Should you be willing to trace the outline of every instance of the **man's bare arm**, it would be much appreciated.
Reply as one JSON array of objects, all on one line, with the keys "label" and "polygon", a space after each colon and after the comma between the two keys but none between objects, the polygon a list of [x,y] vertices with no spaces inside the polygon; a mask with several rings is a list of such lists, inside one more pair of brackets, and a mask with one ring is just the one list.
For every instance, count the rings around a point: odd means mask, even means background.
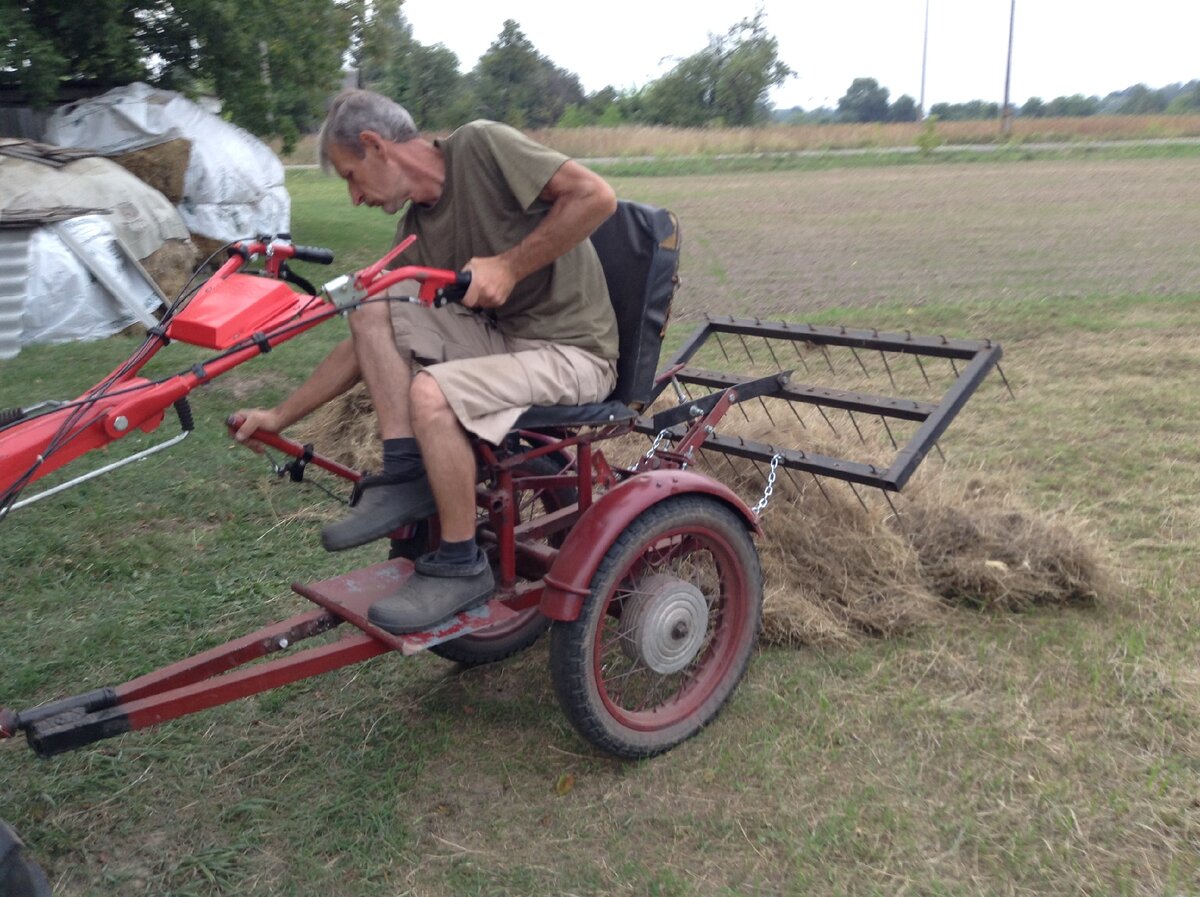
[{"label": "man's bare arm", "polygon": [[466,266],[472,273],[472,285],[463,301],[468,306],[490,308],[502,305],[520,280],[548,265],[585,239],[616,210],[615,192],[605,180],[576,162],[569,160],[561,166],[544,188],[539,198],[551,204],[551,208],[541,223],[520,243],[498,256],[472,259]]},{"label": "man's bare arm", "polygon": [[278,432],[306,416],[317,408],[353,387],[361,378],[352,340],[347,338],[335,346],[304,383],[272,409],[241,409],[237,413],[246,418],[234,437],[237,441],[245,443],[254,450],[261,451],[262,445],[247,441],[256,429]]}]

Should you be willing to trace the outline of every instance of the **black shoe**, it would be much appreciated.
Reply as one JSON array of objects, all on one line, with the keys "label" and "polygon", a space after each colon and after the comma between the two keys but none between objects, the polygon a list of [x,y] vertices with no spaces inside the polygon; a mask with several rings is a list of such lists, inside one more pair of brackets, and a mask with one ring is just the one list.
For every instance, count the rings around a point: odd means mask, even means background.
[{"label": "black shoe", "polygon": [[377,601],[369,608],[368,621],[393,635],[425,630],[453,615],[485,603],[494,591],[494,580],[490,566],[482,550],[477,549],[475,560],[466,564],[452,565],[437,562],[433,551],[416,560],[416,571],[403,585],[397,594]]},{"label": "black shoe", "polygon": [[384,475],[366,476],[356,485],[351,502],[352,510],[348,516],[322,529],[322,544],[327,551],[341,551],[384,537],[402,525],[427,518],[436,511],[436,504],[427,478],[423,473],[416,478],[402,481]]}]

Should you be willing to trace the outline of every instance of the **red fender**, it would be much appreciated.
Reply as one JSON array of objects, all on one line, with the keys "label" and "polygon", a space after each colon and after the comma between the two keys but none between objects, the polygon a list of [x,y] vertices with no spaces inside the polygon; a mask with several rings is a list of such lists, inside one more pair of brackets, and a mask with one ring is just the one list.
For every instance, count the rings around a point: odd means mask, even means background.
[{"label": "red fender", "polygon": [[761,536],[757,517],[730,488],[707,476],[687,470],[660,470],[637,474],[603,495],[580,518],[572,529],[544,581],[545,586],[540,604],[540,612],[555,621],[573,621],[579,616],[592,579],[604,556],[617,538],[637,516],[652,506],[675,495],[700,493],[713,496],[741,514],[750,530]]}]

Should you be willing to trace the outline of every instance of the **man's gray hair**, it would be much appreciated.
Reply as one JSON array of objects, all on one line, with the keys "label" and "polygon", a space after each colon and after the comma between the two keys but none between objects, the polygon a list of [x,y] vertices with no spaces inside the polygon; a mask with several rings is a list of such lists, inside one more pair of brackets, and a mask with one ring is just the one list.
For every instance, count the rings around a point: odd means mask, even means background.
[{"label": "man's gray hair", "polygon": [[418,137],[419,133],[410,114],[404,107],[387,97],[371,91],[359,89],[347,89],[338,94],[331,103],[327,116],[318,136],[318,151],[321,168],[327,173],[335,174],[328,156],[329,147],[336,144],[350,150],[360,159],[366,155],[360,137],[362,131],[373,131],[391,142],[402,143]]}]

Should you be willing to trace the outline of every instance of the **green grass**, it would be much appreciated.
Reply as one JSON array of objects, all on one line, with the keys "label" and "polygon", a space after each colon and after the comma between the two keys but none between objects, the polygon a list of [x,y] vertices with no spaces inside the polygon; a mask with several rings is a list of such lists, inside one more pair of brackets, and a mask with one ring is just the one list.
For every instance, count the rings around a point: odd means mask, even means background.
[{"label": "green grass", "polygon": [[[544,645],[494,668],[462,672],[434,657],[386,657],[43,762],[17,742],[0,742],[0,816],[16,825],[62,895],[589,895],[1194,894],[1200,891],[1200,681],[1194,634],[1200,624],[1200,569],[1194,550],[1200,472],[1199,293],[1146,291],[1132,294],[848,308],[790,314],[795,320],[999,338],[1018,400],[1002,402],[998,385],[973,400],[945,440],[951,470],[1000,472],[1033,504],[1065,513],[1111,554],[1122,584],[1093,608],[1004,615],[954,611],[943,625],[845,650],[761,648],[728,708],[702,735],[651,762],[623,763],[595,753],[571,731],[552,696]],[[378,545],[331,557],[318,549],[317,528],[337,508],[316,492],[272,479],[263,461],[229,442],[220,421],[234,408],[272,401],[299,381],[345,329],[334,321],[194,394],[198,431],[177,449],[22,511],[0,524],[0,704],[17,707],[127,679],[306,608],[288,583],[321,579],[380,558]],[[374,258],[391,237],[391,219],[349,207],[340,183],[306,172],[290,172],[297,240],[336,248],[340,272]],[[31,348],[0,366],[0,407],[74,394],[125,356],[134,343],[117,337],[100,343]],[[161,369],[181,369],[204,354],[172,345]],[[792,277],[793,258],[762,260]],[[722,240],[720,221],[704,224],[715,247]],[[693,328],[685,320],[670,331],[673,345]],[[646,194],[681,186],[639,181]]]},{"label": "green grass", "polygon": [[1056,160],[1113,160],[1192,159],[1200,157],[1200,145],[1188,142],[1165,144],[1144,144],[1125,146],[1078,146],[1068,143],[1052,146],[1011,143],[989,150],[943,146],[930,153],[913,152],[908,148],[781,152],[721,155],[696,154],[687,156],[592,160],[588,166],[608,177],[632,178],[641,177],[666,177],[790,171],[819,171],[887,166],[952,165],[971,163],[1007,163]]}]

